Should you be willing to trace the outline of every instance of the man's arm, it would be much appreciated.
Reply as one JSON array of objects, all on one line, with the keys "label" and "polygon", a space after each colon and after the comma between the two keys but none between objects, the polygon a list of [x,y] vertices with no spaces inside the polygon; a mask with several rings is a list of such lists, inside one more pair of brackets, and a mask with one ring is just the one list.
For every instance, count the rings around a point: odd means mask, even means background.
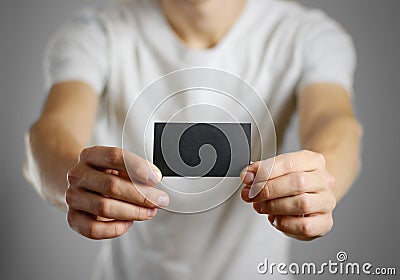
[{"label": "man's arm", "polygon": [[[85,148],[90,138],[98,104],[97,98],[92,88],[85,83],[75,82],[68,82],[55,85],[51,91],[42,114],[38,121],[32,127],[27,138],[27,160],[25,166],[25,175],[43,197],[62,209],[67,210],[67,219],[70,227],[83,236],[93,239],[104,239],[117,237],[125,233],[135,221],[151,220],[157,213],[157,208],[167,206],[169,202],[168,194],[155,188],[163,176],[156,166],[144,159],[128,151],[123,152],[121,148],[100,146]],[[132,181],[128,174],[127,167],[131,169]]]},{"label": "man's arm", "polygon": [[34,123],[26,137],[26,160],[24,168],[24,174],[28,181],[30,181],[41,196],[60,208],[66,210],[65,196],[65,192],[67,188],[67,179],[66,175],[68,171],[77,161],[80,153],[87,144],[90,139],[98,105],[98,99],[92,88],[87,84],[80,82],[64,82],[56,85],[51,89],[40,118]]},{"label": "man's arm", "polygon": [[362,129],[359,123],[354,116],[350,99],[346,91],[342,87],[332,84],[315,84],[305,88],[298,96],[299,125],[301,144],[304,149],[320,153],[325,156],[327,170],[336,180],[334,191],[337,201],[338,201],[344,196],[356,177],[360,166],[360,142],[362,134]]},{"label": "man's arm", "polygon": [[243,182],[246,184],[241,193],[243,200],[253,204],[254,209],[261,214],[268,214],[269,221],[275,228],[294,238],[301,240],[311,240],[324,235],[331,230],[333,223],[332,214],[338,200],[342,198],[352,183],[359,168],[359,154],[361,129],[352,112],[350,100],[343,87],[331,84],[314,84],[304,89],[298,96],[299,123],[301,140],[304,150],[298,152],[279,155],[273,158],[256,162],[248,166],[241,174]]}]

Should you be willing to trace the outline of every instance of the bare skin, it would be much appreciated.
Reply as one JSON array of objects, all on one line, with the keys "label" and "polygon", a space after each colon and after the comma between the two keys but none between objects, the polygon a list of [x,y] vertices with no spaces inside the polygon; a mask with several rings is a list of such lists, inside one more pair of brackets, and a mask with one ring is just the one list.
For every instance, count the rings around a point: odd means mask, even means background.
[{"label": "bare skin", "polygon": [[148,220],[156,215],[158,207],[164,207],[168,205],[168,196],[163,192],[153,187],[161,180],[161,173],[154,165],[132,153],[125,153],[125,160],[138,167],[133,171],[135,182],[131,181],[125,168],[122,149],[113,147],[95,147],[85,148],[90,137],[98,103],[97,97],[91,87],[81,82],[67,82],[56,85],[52,88],[40,119],[33,125],[27,138],[27,159],[25,167],[25,175],[33,184],[41,195],[58,207],[68,211],[68,222],[72,229],[85,236],[92,239],[103,239],[116,237],[126,232],[134,221]]},{"label": "bare skin", "polygon": [[170,24],[180,38],[188,47],[196,49],[204,49],[214,47],[220,40],[235,22],[240,15],[246,3],[246,0],[165,0],[160,0],[161,6]]},{"label": "bare skin", "polygon": [[[274,227],[290,236],[302,240],[311,240],[324,235],[331,230],[333,223],[332,214],[337,202],[345,195],[359,170],[359,158],[360,140],[362,132],[361,127],[353,115],[350,100],[346,92],[339,86],[331,84],[316,84],[308,87],[299,95],[298,104],[300,139],[305,150],[294,153],[285,154],[249,165],[242,173],[243,180],[247,185],[241,192],[243,200],[253,204],[254,209],[261,214],[268,214],[269,220]],[[255,194],[251,192],[252,185],[258,185],[259,194],[254,197]],[[272,175],[268,176],[272,166]]]},{"label": "bare skin", "polygon": [[[99,101],[93,89],[87,84],[77,81],[69,81],[52,87],[40,118],[35,122],[26,138],[27,158],[24,171],[26,177],[43,197],[58,207],[67,211],[68,223],[78,233],[92,239],[102,239],[118,237],[126,232],[134,221],[149,220],[157,214],[157,208],[168,206],[168,195],[155,187],[162,175],[155,165],[131,153],[125,154],[127,160],[131,161],[136,167],[133,183],[127,175],[121,149],[114,147],[87,147],[91,135]],[[244,201],[251,204],[259,214],[268,214],[270,222],[279,230],[299,240],[310,240],[326,234],[333,227],[332,214],[337,202],[346,193],[357,173],[359,162],[359,144],[362,131],[352,112],[350,100],[342,87],[332,84],[316,84],[305,88],[298,97],[299,129],[304,151],[282,155],[250,165],[241,175],[246,184],[241,193]],[[227,0],[160,0],[164,12],[177,34],[188,47],[202,49],[215,46],[239,16],[245,1]],[[254,197],[254,191],[250,191],[252,185],[257,185],[262,191]],[[267,176],[271,162],[274,162],[272,176]]]}]

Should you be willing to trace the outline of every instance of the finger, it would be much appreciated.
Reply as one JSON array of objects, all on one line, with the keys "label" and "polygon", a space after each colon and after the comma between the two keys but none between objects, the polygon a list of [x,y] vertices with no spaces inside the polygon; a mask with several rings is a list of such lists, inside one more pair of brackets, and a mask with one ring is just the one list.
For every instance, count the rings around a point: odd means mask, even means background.
[{"label": "finger", "polygon": [[[289,173],[305,171],[312,171],[320,168],[325,165],[325,159],[322,154],[306,150],[297,152],[284,154],[276,156],[276,157],[256,162],[243,169],[249,172],[256,174],[254,182],[264,181],[282,176]],[[246,174],[241,174],[244,176]]]},{"label": "finger", "polygon": [[[320,168],[325,165],[325,159],[322,154],[321,154],[305,150],[299,152],[284,154],[278,156],[273,158],[262,161],[256,162],[248,167],[247,172],[252,172],[256,174],[253,182],[257,183],[258,182],[267,181],[268,179],[272,179],[291,173],[305,171],[312,171]],[[250,190],[249,196],[252,198],[256,196],[262,189],[262,187],[258,185],[256,186],[253,185]],[[244,182],[247,184],[249,182]]]},{"label": "finger", "polygon": [[329,232],[332,229],[333,223],[332,215],[330,214],[321,214],[302,217],[288,216],[275,216],[272,225],[277,229],[287,234],[301,237],[306,238],[313,238],[322,236]]},{"label": "finger", "polygon": [[72,209],[69,209],[67,217],[68,222],[71,228],[80,234],[88,238],[97,240],[114,238],[120,236],[126,232],[132,225],[133,221],[107,221],[109,222],[101,221],[97,221],[94,216],[83,212]]},{"label": "finger", "polygon": [[78,210],[92,214],[98,216],[109,219],[122,220],[132,221],[133,220],[140,220],[138,221],[149,220],[156,215],[156,208],[146,208],[128,203],[113,199],[109,198],[93,193],[77,189],[75,195],[70,195],[66,197],[69,207],[73,209]]},{"label": "finger", "polygon": [[287,215],[307,215],[317,213],[326,213],[331,212],[334,208],[336,203],[333,196],[327,195],[323,193],[316,194],[312,193],[305,193],[300,195],[276,199],[263,202],[257,202],[253,204],[253,208],[260,214]]},{"label": "finger", "polygon": [[162,178],[162,175],[160,171],[155,165],[133,153],[114,147],[94,146],[83,150],[80,156],[80,160],[83,160],[90,165],[106,169],[114,169],[121,172],[128,172],[133,178],[145,183],[158,184]]},{"label": "finger", "polygon": [[132,182],[119,176],[112,175],[89,167],[81,165],[79,168],[73,169],[69,172],[69,182],[79,187],[111,197],[119,200],[124,201],[141,206],[150,208],[159,207],[166,207],[169,202],[168,196],[165,192],[151,186],[148,186],[138,181]]},{"label": "finger", "polygon": [[253,198],[249,198],[250,186],[246,186],[242,191],[242,197],[244,201],[249,202],[264,201],[284,197],[297,195],[308,192],[318,192],[324,190],[330,183],[330,177],[325,170],[317,170],[316,171],[306,172],[298,172],[292,173],[276,178],[256,183],[253,186],[261,191]]},{"label": "finger", "polygon": [[253,183],[255,176],[253,172],[247,171],[249,170],[247,166],[246,168],[242,170],[240,174],[241,180],[242,183],[252,185],[250,184],[254,184]]}]

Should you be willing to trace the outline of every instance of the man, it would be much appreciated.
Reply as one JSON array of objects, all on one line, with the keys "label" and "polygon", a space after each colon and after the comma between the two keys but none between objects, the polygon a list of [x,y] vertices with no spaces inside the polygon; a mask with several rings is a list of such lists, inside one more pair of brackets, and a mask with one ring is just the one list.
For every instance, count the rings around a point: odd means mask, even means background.
[{"label": "man", "polygon": [[[277,262],[287,260],[287,236],[302,240],[311,240],[325,235],[333,226],[332,212],[352,183],[358,171],[361,128],[353,114],[350,100],[355,64],[355,56],[351,39],[336,23],[319,11],[311,11],[293,2],[244,0],[138,0],[105,11],[91,10],[83,13],[55,37],[49,49],[46,62],[49,95],[42,113],[29,132],[25,173],[41,195],[58,207],[67,211],[68,223],[77,233],[92,239],[114,239],[106,243],[97,278],[105,279],[257,279],[256,265],[268,256]],[[269,107],[276,126],[279,143],[291,113],[294,99],[299,116],[299,131],[303,150],[252,163],[241,174],[245,187],[236,195],[216,209],[195,215],[181,215],[158,210],[169,205],[169,194],[155,187],[162,178],[161,172],[144,158],[119,148],[123,122],[133,96],[155,79],[171,71],[198,66],[212,67],[232,72],[256,87]],[[130,178],[124,162],[129,161],[135,167]],[[141,146],[143,135],[136,135],[131,140]],[[144,221],[137,224],[128,232],[134,221]],[[267,214],[270,226],[262,218]]]}]

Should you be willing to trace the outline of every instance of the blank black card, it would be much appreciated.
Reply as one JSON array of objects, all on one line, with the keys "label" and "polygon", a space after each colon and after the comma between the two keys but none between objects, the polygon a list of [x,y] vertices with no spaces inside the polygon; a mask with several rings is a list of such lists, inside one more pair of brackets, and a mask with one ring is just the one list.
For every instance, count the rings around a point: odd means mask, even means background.
[{"label": "blank black card", "polygon": [[[239,177],[241,170],[250,163],[251,137],[251,123],[172,123],[158,122],[154,124],[154,139],[153,162],[160,170],[164,176],[195,177]],[[181,161],[189,167],[194,167],[201,164],[201,160],[199,153],[201,147],[207,144],[211,145],[215,150],[216,154],[215,163],[209,171],[205,174],[200,174],[196,169],[178,168],[175,166],[181,166],[176,161]],[[203,160],[208,160],[208,155],[215,155],[215,153],[207,153],[203,156]],[[176,151],[174,156],[169,155],[174,148]],[[172,169],[170,165],[175,165]]]}]

